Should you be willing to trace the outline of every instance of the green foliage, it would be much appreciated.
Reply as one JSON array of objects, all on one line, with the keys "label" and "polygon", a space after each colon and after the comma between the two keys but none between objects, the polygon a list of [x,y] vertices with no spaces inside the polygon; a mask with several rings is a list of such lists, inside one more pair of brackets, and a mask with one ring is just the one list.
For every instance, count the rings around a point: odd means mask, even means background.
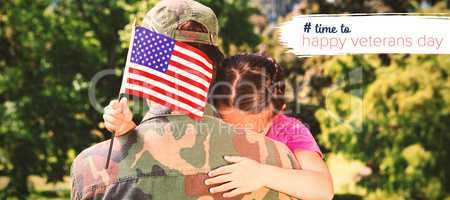
[{"label": "green foliage", "polygon": [[[94,5],[79,1],[36,1],[30,2],[17,0],[2,3],[0,7],[0,53],[0,90],[2,94],[0,98],[0,120],[0,138],[2,150],[0,168],[1,174],[10,178],[9,184],[2,195],[11,196],[24,196],[28,194],[27,177],[32,174],[46,176],[50,182],[61,180],[68,172],[74,154],[93,142],[99,141],[106,132],[98,126],[102,116],[89,104],[88,98],[89,81],[94,74],[103,69],[119,66],[123,61],[124,50],[120,48],[117,33],[127,22],[122,10],[108,1],[99,1]],[[101,82],[97,94],[101,104],[115,95],[118,85]]]},{"label": "green foliage", "polygon": [[246,46],[250,49],[254,48],[255,46],[259,44],[260,40],[259,36],[253,32],[253,25],[249,21],[250,16],[251,16],[259,11],[255,8],[251,8],[249,5],[249,0],[198,0],[202,3],[213,9],[217,16],[219,21],[220,31],[220,36],[222,40],[221,46],[225,53],[229,53],[230,46],[235,46],[237,47]]},{"label": "green foliage", "polygon": [[[288,110],[300,106],[300,113],[296,113],[304,123],[313,124],[312,132],[319,135],[318,140],[324,151],[345,155],[350,158],[362,161],[373,171],[363,179],[358,183],[368,189],[369,193],[365,195],[365,199],[442,199],[450,197],[449,168],[449,144],[450,121],[449,108],[450,90],[449,77],[450,57],[446,55],[372,55],[318,56],[301,59],[293,58],[288,54],[284,54],[284,49],[279,47],[275,33],[271,31],[263,36],[263,42],[267,47],[267,51],[288,69],[288,81],[291,83],[294,103],[289,104]],[[297,14],[318,13],[365,12],[395,12],[448,13],[448,8],[443,0],[430,2],[430,8],[420,8],[420,1],[406,1],[402,3],[383,1],[342,1],[338,2],[318,1],[309,1],[292,12]],[[308,116],[311,112],[310,108],[314,108],[315,117]],[[313,128],[317,123],[321,128]],[[283,21],[293,16],[287,16]]]},{"label": "green foliage", "polygon": [[[319,141],[334,152],[343,152],[352,157],[363,161],[372,168],[373,173],[361,182],[370,189],[381,189],[388,194],[396,194],[407,199],[440,199],[448,195],[449,185],[448,178],[450,171],[448,167],[449,162],[450,128],[450,95],[449,91],[450,81],[448,77],[450,73],[450,55],[394,55],[389,57],[390,65],[378,69],[375,64],[382,61],[372,56],[350,56],[338,57],[329,61],[326,66],[328,71],[333,74],[333,79],[338,82],[339,77],[344,77],[346,81],[327,95],[326,106],[315,114],[320,122],[322,132]],[[372,69],[375,73],[373,77],[369,75],[369,80],[365,80],[360,87],[364,89],[362,97],[354,93],[354,88],[351,81],[353,69],[359,67]],[[358,59],[360,63],[354,62]]]},{"label": "green foliage", "polygon": [[[97,72],[107,69],[116,69],[116,75],[106,77],[97,83],[95,96],[101,108],[110,100],[116,97],[120,84],[121,70],[124,64],[129,38],[129,28],[133,19],[141,20],[145,13],[156,1],[121,0],[115,1],[104,0],[92,1],[70,0],[38,0],[34,1],[13,0],[1,2],[0,7],[0,141],[0,176],[10,177],[9,185],[0,194],[0,198],[7,196],[17,196],[23,198],[28,195],[27,177],[33,175],[46,176],[49,182],[58,181],[69,174],[69,167],[76,154],[90,145],[104,139],[110,135],[101,124],[101,114],[89,103],[88,94],[90,81]],[[241,46],[254,46],[259,42],[259,38],[253,31],[252,25],[246,19],[257,10],[248,6],[246,1],[225,1],[203,1],[217,12],[220,18],[223,49],[228,50],[230,45]],[[234,31],[237,26],[240,31]]]}]

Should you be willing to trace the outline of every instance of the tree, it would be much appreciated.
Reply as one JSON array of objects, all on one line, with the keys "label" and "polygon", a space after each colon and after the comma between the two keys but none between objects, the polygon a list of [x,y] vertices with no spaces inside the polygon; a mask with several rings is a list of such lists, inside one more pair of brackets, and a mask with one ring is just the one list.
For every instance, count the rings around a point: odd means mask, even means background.
[{"label": "tree", "polygon": [[[0,175],[9,177],[10,181],[6,189],[0,193],[0,198],[15,196],[25,199],[29,191],[26,180],[31,174],[47,177],[50,182],[58,181],[69,174],[70,166],[76,154],[90,145],[109,137],[110,133],[103,129],[101,115],[89,102],[88,94],[90,81],[97,72],[107,69],[115,69],[117,73],[113,76],[108,76],[97,83],[96,101],[102,107],[110,100],[116,97],[120,85],[121,71],[124,65],[129,37],[127,28],[133,19],[141,20],[147,10],[158,1],[123,0],[113,1],[105,0],[93,1],[69,0],[39,0],[33,1],[15,0],[2,2],[0,8],[0,121]],[[202,1],[219,13],[224,49],[230,46],[255,45],[258,41],[258,36],[252,32],[252,25],[244,19],[256,10],[248,6],[246,1]],[[235,32],[235,27],[239,27],[241,31]]]},{"label": "tree", "polygon": [[[300,59],[284,53],[284,49],[280,47],[274,31],[264,32],[263,42],[267,47],[269,55],[274,56],[288,70],[288,80],[294,88],[292,101],[289,105],[288,110],[296,109],[296,115],[304,122],[311,125],[311,129],[324,151],[345,155],[349,158],[365,162],[372,170],[372,174],[358,183],[369,190],[368,199],[441,199],[449,196],[449,182],[444,178],[448,176],[448,134],[449,130],[448,99],[449,87],[448,83],[449,57],[445,55],[387,55],[317,56]],[[410,1],[399,4],[388,1],[343,1],[339,2],[321,1],[302,1],[294,12],[280,21],[286,21],[292,15],[312,13],[379,12],[411,12],[442,13],[448,12],[444,1],[429,1],[429,7],[422,5],[417,1]],[[440,141],[432,141],[433,138]]]},{"label": "tree", "polygon": [[[80,1],[47,1],[41,0],[31,3],[24,1],[8,1],[1,4],[0,9],[0,49],[1,53],[0,62],[0,116],[0,136],[2,157],[0,167],[1,173],[11,178],[8,185],[1,195],[25,197],[28,193],[27,177],[32,174],[48,177],[48,181],[55,182],[68,174],[71,161],[76,153],[93,142],[99,141],[107,132],[99,127],[100,115],[89,103],[87,96],[90,78],[98,71],[108,68],[118,67],[123,61],[124,50],[119,47],[119,38],[116,32],[128,22],[122,9],[107,1],[98,1],[95,5]],[[97,92],[100,104],[117,91],[118,85],[101,83],[99,87],[103,89]]]},{"label": "tree", "polygon": [[217,16],[219,21],[220,31],[220,35],[219,35],[222,40],[221,46],[225,53],[230,53],[230,46],[240,47],[245,46],[244,50],[253,50],[260,42],[260,36],[255,34],[253,25],[249,21],[250,16],[259,12],[258,9],[250,7],[249,0],[198,0],[202,3],[213,9]]},{"label": "tree", "polygon": [[[352,158],[364,161],[372,170],[372,174],[362,180],[362,184],[374,192],[381,189],[388,194],[393,194],[408,199],[440,199],[449,195],[450,184],[447,178],[450,172],[448,165],[450,161],[448,145],[450,145],[450,125],[446,122],[450,121],[450,81],[448,77],[450,73],[450,55],[391,55],[389,59],[389,65],[382,67],[382,60],[375,56],[348,56],[338,57],[329,61],[325,67],[328,74],[332,75],[335,82],[342,82],[337,87],[328,91],[325,108],[319,110],[316,114],[321,126],[320,142],[333,152],[341,152]],[[369,74],[367,79],[366,73],[354,72],[361,67],[368,72],[373,71],[373,77]],[[349,80],[356,78],[360,74],[365,81],[353,83]],[[343,77],[346,81],[337,81]],[[359,88],[364,91],[355,92]]]}]

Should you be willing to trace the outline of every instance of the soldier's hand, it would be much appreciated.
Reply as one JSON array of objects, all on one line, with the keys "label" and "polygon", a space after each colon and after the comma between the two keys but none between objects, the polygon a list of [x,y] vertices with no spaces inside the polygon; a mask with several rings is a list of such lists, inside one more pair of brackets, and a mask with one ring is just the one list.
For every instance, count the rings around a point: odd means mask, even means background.
[{"label": "soldier's hand", "polygon": [[131,111],[128,106],[128,103],[127,98],[122,98],[120,101],[116,100],[112,100],[106,108],[105,106],[105,111],[103,115],[103,117],[106,129],[110,131],[115,133],[115,136],[119,136],[123,135],[136,127],[135,123],[131,120],[133,115]]}]

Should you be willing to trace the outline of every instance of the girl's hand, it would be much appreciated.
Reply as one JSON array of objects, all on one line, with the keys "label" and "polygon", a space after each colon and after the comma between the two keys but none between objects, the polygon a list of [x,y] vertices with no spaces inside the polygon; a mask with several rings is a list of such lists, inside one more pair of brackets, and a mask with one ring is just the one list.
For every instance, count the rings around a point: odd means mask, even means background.
[{"label": "girl's hand", "polygon": [[212,177],[204,181],[206,185],[222,184],[220,185],[209,189],[212,194],[217,193],[229,191],[229,192],[223,194],[223,197],[228,198],[233,197],[238,195],[255,191],[259,189],[264,186],[264,182],[262,178],[264,176],[263,169],[264,165],[257,162],[251,159],[243,157],[233,156],[225,156],[225,160],[235,164],[232,164],[218,168],[209,172],[207,176]]}]

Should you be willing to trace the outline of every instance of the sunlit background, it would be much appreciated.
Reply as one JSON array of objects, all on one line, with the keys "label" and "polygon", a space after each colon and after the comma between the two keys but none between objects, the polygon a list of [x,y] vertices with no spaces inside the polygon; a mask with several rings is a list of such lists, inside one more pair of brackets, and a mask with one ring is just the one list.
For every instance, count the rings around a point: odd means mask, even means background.
[{"label": "sunlit background", "polygon": [[[450,55],[410,55],[398,54],[388,55],[320,56],[300,59],[286,52],[278,43],[276,26],[296,15],[322,13],[402,13],[406,12],[423,13],[449,13],[450,2],[427,0],[405,1],[375,0],[363,1],[339,0],[303,1],[275,0],[200,0],[215,11],[218,16],[221,29],[220,47],[228,56],[243,52],[263,52],[273,57],[285,67],[287,71],[289,105],[287,111],[309,126],[326,155],[326,159],[333,176],[337,199],[450,199]],[[101,122],[101,114],[89,103],[88,94],[90,81],[97,72],[107,69],[115,69],[115,74],[104,78],[97,84],[95,96],[101,107],[117,96],[132,20],[141,20],[146,11],[155,4],[156,0],[103,0],[93,1],[71,0],[2,0],[0,7],[0,199],[68,199],[70,194],[70,166],[77,153],[91,145],[111,137]],[[135,120],[139,121],[142,113],[138,101],[134,101]]]}]

